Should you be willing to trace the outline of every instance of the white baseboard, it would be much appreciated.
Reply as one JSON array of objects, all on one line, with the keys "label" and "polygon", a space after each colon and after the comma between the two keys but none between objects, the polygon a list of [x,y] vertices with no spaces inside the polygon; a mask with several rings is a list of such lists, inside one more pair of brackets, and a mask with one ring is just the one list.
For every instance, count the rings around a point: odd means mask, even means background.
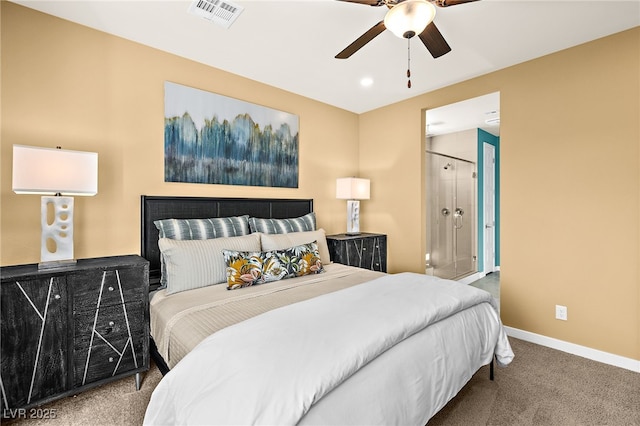
[{"label": "white baseboard", "polygon": [[598,350],[549,337],[526,331],[506,326],[504,326],[507,335],[512,337],[558,350],[592,360],[640,373],[640,360],[628,358]]},{"label": "white baseboard", "polygon": [[463,284],[467,284],[467,285],[484,277],[485,275],[486,274],[480,272],[476,272],[476,273],[466,276],[464,278],[457,280],[459,282]]},{"label": "white baseboard", "polygon": [[[470,275],[464,277],[458,280],[457,281],[463,284],[467,284],[467,285],[473,282],[483,278],[487,275],[486,273],[481,271],[482,272],[477,272]],[[500,271],[500,267],[496,265],[494,272],[498,272]]]}]

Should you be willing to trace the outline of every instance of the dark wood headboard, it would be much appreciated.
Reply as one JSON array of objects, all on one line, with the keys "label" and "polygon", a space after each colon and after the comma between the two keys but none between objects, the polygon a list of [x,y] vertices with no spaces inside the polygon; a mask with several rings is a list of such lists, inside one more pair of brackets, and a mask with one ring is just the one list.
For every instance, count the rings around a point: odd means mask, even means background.
[{"label": "dark wood headboard", "polygon": [[158,231],[154,224],[155,220],[174,218],[179,219],[211,218],[247,215],[262,218],[290,218],[302,216],[313,211],[313,199],[275,199],[223,198],[164,196],[153,196],[141,195],[141,256],[147,259],[150,263],[150,285],[153,290],[159,283],[161,270],[160,261],[160,252],[158,246]]}]

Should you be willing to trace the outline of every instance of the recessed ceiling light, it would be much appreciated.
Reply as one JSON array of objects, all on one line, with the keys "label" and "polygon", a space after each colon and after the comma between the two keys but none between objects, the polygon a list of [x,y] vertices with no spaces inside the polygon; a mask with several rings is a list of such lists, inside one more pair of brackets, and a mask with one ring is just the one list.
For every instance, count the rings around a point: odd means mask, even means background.
[{"label": "recessed ceiling light", "polygon": [[496,125],[500,124],[500,117],[494,117],[496,118],[492,118],[485,120],[485,123],[489,125]]},{"label": "recessed ceiling light", "polygon": [[361,86],[366,87],[368,87],[372,85],[374,81],[373,80],[371,77],[363,77],[360,82]]}]

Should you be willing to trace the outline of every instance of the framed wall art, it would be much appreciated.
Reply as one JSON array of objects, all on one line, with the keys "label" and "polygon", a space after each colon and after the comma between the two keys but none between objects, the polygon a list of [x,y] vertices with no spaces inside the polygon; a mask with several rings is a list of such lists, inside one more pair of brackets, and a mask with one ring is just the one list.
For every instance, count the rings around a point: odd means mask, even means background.
[{"label": "framed wall art", "polygon": [[175,182],[279,187],[298,188],[299,117],[296,115],[209,92],[165,81],[164,170],[166,182]]}]

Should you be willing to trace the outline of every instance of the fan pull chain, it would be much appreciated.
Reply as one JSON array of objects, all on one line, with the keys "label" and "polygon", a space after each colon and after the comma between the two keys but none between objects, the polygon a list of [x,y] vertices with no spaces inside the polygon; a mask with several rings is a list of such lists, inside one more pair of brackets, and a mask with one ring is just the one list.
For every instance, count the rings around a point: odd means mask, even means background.
[{"label": "fan pull chain", "polygon": [[407,87],[410,88],[411,88],[411,83],[410,76],[411,78],[410,65],[410,38],[407,38],[408,44],[408,61],[407,76],[408,80]]}]

